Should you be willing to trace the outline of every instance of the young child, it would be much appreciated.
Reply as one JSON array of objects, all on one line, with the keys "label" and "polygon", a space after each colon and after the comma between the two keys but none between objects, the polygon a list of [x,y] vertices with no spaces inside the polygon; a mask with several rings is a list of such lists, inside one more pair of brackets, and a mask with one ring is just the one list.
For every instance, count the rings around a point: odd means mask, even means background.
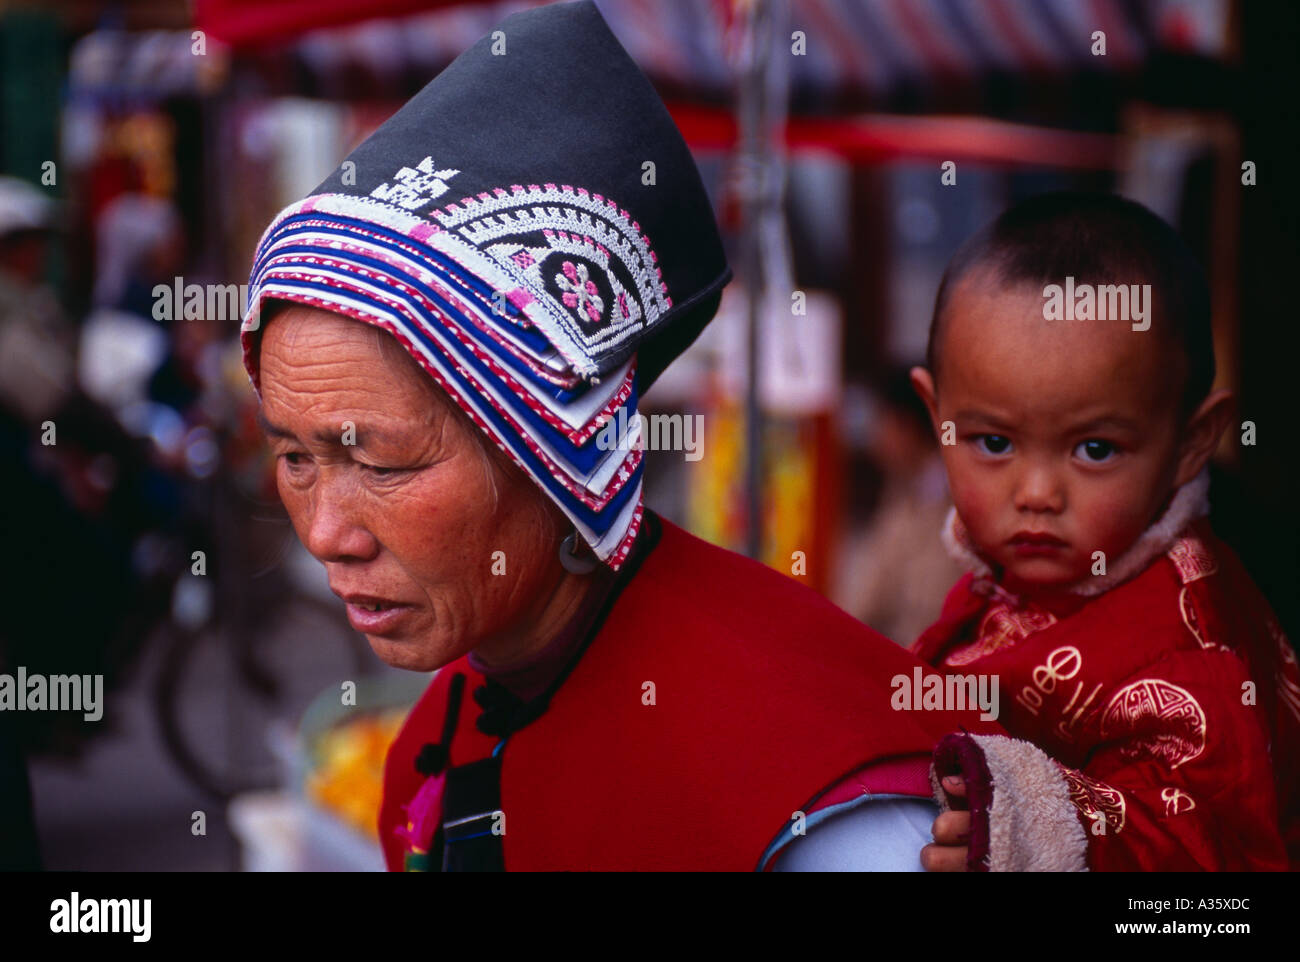
[{"label": "young child", "polygon": [[1196,262],[1171,228],[1138,204],[1110,195],[1051,194],[1018,204],[964,244],[945,272],[936,300],[926,366],[911,373],[938,432],[954,505],[944,530],[945,543],[972,568],[949,593],[940,618],[911,648],[944,673],[998,676],[1005,736],[952,735],[935,752],[935,779],[948,803],[921,858],[929,869],[1285,869],[1300,857],[1300,682],[1294,653],[1269,607],[1234,555],[1208,528],[1207,462],[1232,418],[1230,393],[1215,389],[1208,290]]}]

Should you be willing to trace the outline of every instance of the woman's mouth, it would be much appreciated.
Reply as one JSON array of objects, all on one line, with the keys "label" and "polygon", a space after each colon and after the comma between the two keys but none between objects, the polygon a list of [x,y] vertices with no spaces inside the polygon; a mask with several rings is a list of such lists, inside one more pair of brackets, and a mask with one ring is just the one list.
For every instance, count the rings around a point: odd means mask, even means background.
[{"label": "woman's mouth", "polygon": [[414,610],[413,606],[386,599],[360,595],[347,595],[342,597],[345,602],[349,622],[354,630],[369,635],[382,635],[391,633],[398,629]]}]

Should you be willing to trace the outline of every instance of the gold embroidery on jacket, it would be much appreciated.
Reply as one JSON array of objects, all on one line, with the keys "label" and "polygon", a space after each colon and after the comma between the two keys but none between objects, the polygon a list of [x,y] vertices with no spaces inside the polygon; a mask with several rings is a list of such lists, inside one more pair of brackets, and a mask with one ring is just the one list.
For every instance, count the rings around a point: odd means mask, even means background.
[{"label": "gold embroidery on jacket", "polygon": [[1186,585],[1214,573],[1218,570],[1217,563],[1202,541],[1198,538],[1189,536],[1178,539],[1167,551],[1167,555],[1176,567],[1182,584]]},{"label": "gold embroidery on jacket", "polygon": [[974,642],[955,651],[945,659],[946,665],[961,666],[980,659],[1002,648],[1014,645],[1036,632],[1055,624],[1057,620],[1052,613],[1031,608],[1015,609],[1000,600],[992,603],[982,619]]},{"label": "gold embroidery on jacket", "polygon": [[1185,584],[1180,591],[1179,600],[1180,613],[1184,624],[1203,649],[1212,649],[1216,647],[1213,641],[1207,640],[1203,633],[1201,622],[1189,593],[1189,587]]},{"label": "gold embroidery on jacket", "polygon": [[1168,817],[1194,810],[1196,806],[1194,799],[1188,794],[1175,787],[1165,787],[1161,793],[1161,798],[1166,803],[1164,816]]},{"label": "gold embroidery on jacket", "polygon": [[1146,754],[1162,761],[1172,770],[1197,757],[1204,750],[1206,741],[1206,719],[1203,711],[1191,693],[1162,679],[1145,679],[1124,687],[1112,698],[1102,718],[1101,733],[1103,738],[1128,734],[1136,736],[1131,743],[1121,748],[1121,754],[1130,759]]},{"label": "gold embroidery on jacket", "polygon": [[1126,819],[1126,799],[1119,790],[1072,769],[1061,768],[1067,784],[1070,800],[1081,813],[1095,824],[1100,820],[1100,827],[1095,834],[1110,832],[1117,834],[1123,829]]}]

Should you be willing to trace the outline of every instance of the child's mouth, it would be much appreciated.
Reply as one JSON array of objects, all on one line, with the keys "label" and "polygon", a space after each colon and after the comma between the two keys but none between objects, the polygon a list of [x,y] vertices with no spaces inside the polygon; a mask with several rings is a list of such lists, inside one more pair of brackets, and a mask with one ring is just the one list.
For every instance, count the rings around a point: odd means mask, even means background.
[{"label": "child's mouth", "polygon": [[1013,536],[1008,543],[1018,556],[1026,557],[1052,556],[1068,546],[1068,542],[1044,532],[1022,531]]}]

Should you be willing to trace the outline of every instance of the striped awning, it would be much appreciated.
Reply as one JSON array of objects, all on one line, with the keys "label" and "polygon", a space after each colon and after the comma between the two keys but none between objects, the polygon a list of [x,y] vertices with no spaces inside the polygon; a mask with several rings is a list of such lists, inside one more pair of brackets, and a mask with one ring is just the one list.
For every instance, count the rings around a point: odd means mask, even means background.
[{"label": "striped awning", "polygon": [[[1066,80],[1075,75],[1133,75],[1159,52],[1172,51],[1218,59],[1228,56],[1229,0],[787,0],[792,52],[788,59],[792,108],[797,112],[883,109],[982,97],[983,87],[1009,79]],[[351,0],[320,0],[269,5],[262,0],[198,0],[195,21],[214,38],[243,49],[251,59],[284,56],[286,41],[309,73],[337,73],[357,68],[388,78],[427,78],[510,13],[536,3],[523,0],[445,6],[428,0],[385,0],[377,6],[359,6]],[[731,63],[736,43],[733,0],[597,0],[598,6],[621,43],[667,95],[719,102],[730,98],[734,85]],[[363,10],[372,18],[345,26],[321,27],[359,16]]]}]

